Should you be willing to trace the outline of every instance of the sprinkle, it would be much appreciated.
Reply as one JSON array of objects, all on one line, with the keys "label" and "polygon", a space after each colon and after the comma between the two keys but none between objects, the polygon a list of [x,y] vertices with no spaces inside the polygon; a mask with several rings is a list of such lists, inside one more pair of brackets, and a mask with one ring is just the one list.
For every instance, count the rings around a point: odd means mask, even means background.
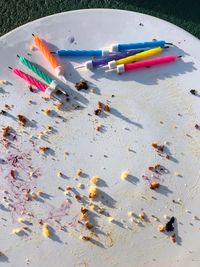
[{"label": "sprinkle", "polygon": [[129,176],[129,172],[126,170],[125,172],[124,170],[121,174],[121,179],[124,180]]},{"label": "sprinkle", "polygon": [[177,172],[174,172],[175,177],[176,176],[180,176],[179,172],[175,171]]},{"label": "sprinkle", "polygon": [[34,172],[29,172],[29,177],[32,177]]},{"label": "sprinkle", "polygon": [[43,226],[43,236],[46,238],[48,238],[52,236],[52,233],[50,229],[48,224],[44,223]]},{"label": "sprinkle", "polygon": [[93,88],[90,90],[92,94],[93,92],[94,94],[94,88]]},{"label": "sprinkle", "polygon": [[113,222],[114,220],[114,218],[110,216],[108,218],[108,222]]},{"label": "sprinkle", "polygon": [[97,184],[99,181],[99,177],[98,176],[94,176],[90,179],[90,183],[91,182],[95,184]]}]

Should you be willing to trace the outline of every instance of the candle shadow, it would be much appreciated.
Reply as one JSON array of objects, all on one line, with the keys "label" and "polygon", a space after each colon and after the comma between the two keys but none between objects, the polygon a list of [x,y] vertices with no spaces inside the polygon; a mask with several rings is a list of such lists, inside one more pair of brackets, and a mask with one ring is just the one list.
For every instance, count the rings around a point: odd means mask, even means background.
[{"label": "candle shadow", "polygon": [[2,252],[0,252],[0,262],[7,262],[8,264],[9,261],[8,257]]},{"label": "candle shadow", "polygon": [[164,52],[160,55],[155,56],[154,58],[170,55],[175,55],[179,56],[179,55],[183,56],[183,59],[179,59],[176,61],[168,64],[164,64],[147,68],[143,68],[118,75],[116,71],[104,72],[109,69],[106,66],[102,68],[92,70],[90,77],[97,81],[101,81],[101,78],[117,81],[119,80],[124,81],[131,81],[147,85],[153,85],[158,84],[159,81],[171,78],[182,75],[187,73],[192,72],[196,69],[193,62],[189,61],[188,62],[184,60],[184,56],[190,56],[185,52],[176,46],[173,46],[168,49],[164,50]]},{"label": "candle shadow", "polygon": [[[74,105],[75,106],[79,104],[80,103],[84,104],[84,105],[88,104],[88,100],[82,95],[77,91],[76,92],[75,88],[73,89],[68,85],[67,85],[49,72],[43,67],[40,65],[34,62],[34,64],[38,67],[45,73],[51,77],[52,77],[52,79],[56,81],[59,85],[69,96],[70,102],[70,106]],[[59,98],[59,95],[58,96]]]}]

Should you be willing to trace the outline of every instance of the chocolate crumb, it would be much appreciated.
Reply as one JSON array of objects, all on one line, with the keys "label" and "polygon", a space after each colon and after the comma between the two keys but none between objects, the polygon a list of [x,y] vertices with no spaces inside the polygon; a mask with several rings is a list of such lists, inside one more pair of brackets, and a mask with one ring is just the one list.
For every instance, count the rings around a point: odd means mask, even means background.
[{"label": "chocolate crumb", "polygon": [[94,114],[98,116],[100,115],[101,111],[101,109],[97,108],[99,109],[94,110]]},{"label": "chocolate crumb", "polygon": [[191,89],[190,92],[191,94],[196,95],[197,91],[195,89]]},{"label": "chocolate crumb", "polygon": [[28,86],[28,88],[30,91],[31,92],[35,92],[35,91],[32,86]]},{"label": "chocolate crumb", "polygon": [[94,227],[88,220],[85,224],[85,227],[89,230],[93,228]]},{"label": "chocolate crumb", "polygon": [[75,84],[75,87],[79,92],[82,88],[83,89],[87,90],[88,88],[88,86],[87,81],[81,80],[80,81],[80,82]]},{"label": "chocolate crumb", "polygon": [[176,244],[176,234],[174,232],[171,236],[171,238],[174,244],[175,242]]},{"label": "chocolate crumb", "polygon": [[170,232],[174,230],[174,226],[173,225],[175,221],[175,217],[171,217],[171,219],[166,223],[165,230],[168,232]]},{"label": "chocolate crumb", "polygon": [[78,202],[82,201],[81,200],[81,196],[80,195],[76,195],[75,197]]},{"label": "chocolate crumb", "polygon": [[17,119],[20,125],[25,126],[26,126],[27,120],[25,116],[21,115],[17,115]]},{"label": "chocolate crumb", "polygon": [[43,154],[45,154],[49,149],[49,147],[39,147],[39,151]]},{"label": "chocolate crumb", "polygon": [[164,145],[160,145],[156,143],[152,143],[152,147],[156,149],[157,149],[158,152],[163,152],[164,150]]},{"label": "chocolate crumb", "polygon": [[106,104],[104,107],[104,111],[106,112],[110,112],[110,107]]},{"label": "chocolate crumb", "polygon": [[5,138],[9,138],[8,137],[11,133],[11,128],[12,127],[8,126],[6,127],[5,127],[2,129],[3,133],[3,137]]},{"label": "chocolate crumb", "polygon": [[200,129],[200,125],[196,124],[195,123],[195,127],[196,129]]},{"label": "chocolate crumb", "polygon": [[98,109],[102,109],[103,107],[103,106],[102,102],[98,101]]}]

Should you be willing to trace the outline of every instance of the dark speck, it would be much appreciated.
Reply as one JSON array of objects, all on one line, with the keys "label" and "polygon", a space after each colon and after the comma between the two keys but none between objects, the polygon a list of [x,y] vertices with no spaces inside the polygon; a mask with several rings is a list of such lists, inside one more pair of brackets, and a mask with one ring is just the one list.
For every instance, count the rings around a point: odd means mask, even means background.
[{"label": "dark speck", "polygon": [[6,115],[6,111],[2,110],[1,110],[0,114],[2,115]]},{"label": "dark speck", "polygon": [[165,228],[167,232],[170,232],[174,230],[174,226],[173,225],[175,221],[175,217],[171,217],[171,218],[167,223]]},{"label": "dark speck", "polygon": [[191,89],[190,92],[191,94],[196,95],[197,91],[195,89]]}]

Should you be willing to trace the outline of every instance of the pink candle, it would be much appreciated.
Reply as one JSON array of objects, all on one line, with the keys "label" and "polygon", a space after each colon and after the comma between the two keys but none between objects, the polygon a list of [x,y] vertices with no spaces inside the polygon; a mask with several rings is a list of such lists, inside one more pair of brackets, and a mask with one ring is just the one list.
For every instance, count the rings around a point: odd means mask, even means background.
[{"label": "pink candle", "polygon": [[30,85],[32,85],[36,87],[42,91],[45,92],[48,87],[48,86],[41,82],[35,78],[25,73],[19,69],[17,68],[12,68],[12,73],[18,76],[23,79]]},{"label": "pink candle", "polygon": [[139,68],[150,67],[156,65],[163,64],[175,61],[178,58],[180,58],[180,56],[176,56],[170,55],[171,56],[167,56],[160,58],[158,58],[147,60],[137,62],[128,64],[120,65],[117,66],[117,72],[120,73],[129,71],[134,70]]}]

